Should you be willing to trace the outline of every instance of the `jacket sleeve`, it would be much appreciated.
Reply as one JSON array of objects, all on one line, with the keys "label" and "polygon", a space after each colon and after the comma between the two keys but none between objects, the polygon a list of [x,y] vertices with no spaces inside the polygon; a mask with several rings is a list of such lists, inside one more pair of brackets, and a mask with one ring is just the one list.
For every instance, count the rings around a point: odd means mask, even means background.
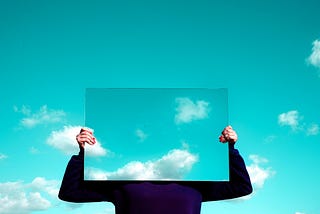
[{"label": "jacket sleeve", "polygon": [[70,160],[66,168],[64,176],[61,185],[58,197],[62,200],[70,202],[93,202],[108,201],[112,201],[112,197],[113,189],[111,188],[93,188],[97,185],[90,185],[90,183],[84,180],[83,170],[84,168],[84,152],[82,148],[78,155],[74,155]]},{"label": "jacket sleeve", "polygon": [[234,148],[234,145],[229,143],[229,181],[213,182],[207,182],[199,183],[196,188],[201,192],[202,196],[202,202],[209,201],[213,201],[229,199],[240,197],[251,194],[253,190],[249,175],[246,168],[245,163],[238,150]]}]

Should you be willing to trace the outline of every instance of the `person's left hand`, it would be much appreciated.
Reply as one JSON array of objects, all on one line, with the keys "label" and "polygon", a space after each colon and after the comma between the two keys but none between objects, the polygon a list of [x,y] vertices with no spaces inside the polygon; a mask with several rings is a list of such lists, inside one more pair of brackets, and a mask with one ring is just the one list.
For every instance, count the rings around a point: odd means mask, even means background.
[{"label": "person's left hand", "polygon": [[225,128],[224,129],[221,134],[219,138],[219,141],[223,143],[227,143],[227,142],[235,144],[238,139],[237,133],[233,130],[233,129],[230,125]]}]

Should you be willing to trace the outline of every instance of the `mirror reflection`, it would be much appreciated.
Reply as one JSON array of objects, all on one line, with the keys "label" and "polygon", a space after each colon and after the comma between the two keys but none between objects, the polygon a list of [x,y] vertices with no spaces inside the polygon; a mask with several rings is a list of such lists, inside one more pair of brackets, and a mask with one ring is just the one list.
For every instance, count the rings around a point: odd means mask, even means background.
[{"label": "mirror reflection", "polygon": [[228,145],[219,143],[219,136],[222,130],[228,123],[228,104],[227,89],[126,89],[90,88],[86,90],[85,107],[85,125],[92,129],[97,140],[97,144],[93,146],[86,145],[85,152],[85,161],[84,176],[85,180],[146,180],[215,181],[228,180]]}]

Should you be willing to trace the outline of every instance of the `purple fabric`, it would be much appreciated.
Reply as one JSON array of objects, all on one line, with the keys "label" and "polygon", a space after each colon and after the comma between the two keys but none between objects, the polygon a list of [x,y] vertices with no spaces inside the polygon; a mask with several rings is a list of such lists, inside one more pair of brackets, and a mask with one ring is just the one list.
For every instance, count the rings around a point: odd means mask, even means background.
[{"label": "purple fabric", "polygon": [[201,202],[201,194],[193,188],[187,187],[182,186],[174,183],[168,184],[155,184],[148,182],[144,182],[137,184],[127,184],[123,186],[122,190],[116,192],[114,205],[115,204],[117,214],[165,214],[163,213],[170,214],[200,214]]},{"label": "purple fabric", "polygon": [[252,190],[250,179],[243,160],[238,151],[231,145],[229,148],[229,153],[230,181],[222,182],[182,182],[178,183],[156,182],[94,182],[83,181],[83,177],[84,155],[82,150],[78,155],[73,156],[69,162],[64,175],[59,194],[59,198],[66,201],[79,203],[84,202],[92,202],[105,201],[112,202],[115,206],[116,214],[180,214],[200,214],[201,206],[201,202],[221,200],[234,198],[250,194]]}]

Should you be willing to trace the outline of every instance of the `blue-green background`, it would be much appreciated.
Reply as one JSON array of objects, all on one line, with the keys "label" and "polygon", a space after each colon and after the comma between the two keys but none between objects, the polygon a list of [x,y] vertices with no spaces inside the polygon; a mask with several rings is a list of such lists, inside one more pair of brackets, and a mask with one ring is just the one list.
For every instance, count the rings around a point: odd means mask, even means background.
[{"label": "blue-green background", "polygon": [[[177,0],[165,1],[97,1],[83,1],[17,0],[7,1],[1,0],[0,5],[0,122],[1,138],[0,181],[2,185],[18,181],[27,186],[37,176],[52,180],[61,181],[64,170],[70,155],[65,155],[45,143],[52,131],[61,130],[64,125],[84,126],[84,97],[85,87],[166,87],[229,88],[229,121],[240,137],[237,146],[248,165],[257,170],[262,169],[270,175],[249,199],[238,201],[204,203],[201,213],[236,213],[315,214],[320,213],[318,198],[320,176],[317,166],[319,162],[319,131],[309,134],[305,131],[312,125],[319,125],[319,96],[320,88],[319,69],[306,62],[312,51],[312,43],[320,38],[319,15],[320,2],[316,0],[268,1],[231,1],[181,1]],[[22,114],[14,111],[14,106],[21,108],[24,104],[36,113],[45,104],[48,109],[61,110],[66,114],[61,122],[42,124],[29,128],[21,126]],[[51,198],[44,193],[40,192],[52,205],[38,213],[108,213],[107,209],[112,209],[112,204],[98,203],[76,206]],[[294,110],[299,113],[299,127],[294,129],[287,125],[278,124],[278,115]],[[265,159],[256,165],[249,156],[254,154]],[[31,209],[16,207],[18,213],[36,212]],[[1,189],[0,200],[4,201],[8,193]]]}]

